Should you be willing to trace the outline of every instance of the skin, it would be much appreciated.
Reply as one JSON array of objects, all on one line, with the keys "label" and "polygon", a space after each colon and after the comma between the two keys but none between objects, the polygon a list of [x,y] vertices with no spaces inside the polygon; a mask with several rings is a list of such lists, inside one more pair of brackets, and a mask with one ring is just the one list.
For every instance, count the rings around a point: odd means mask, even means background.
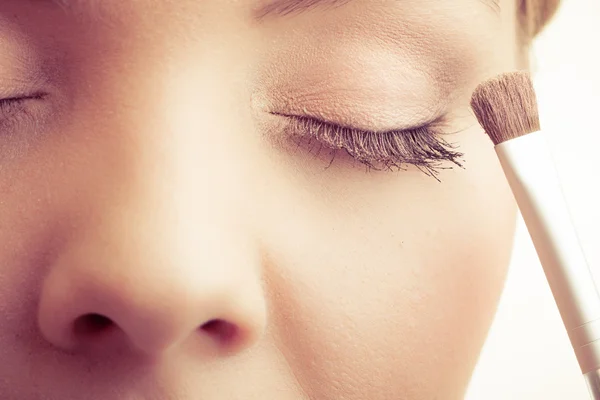
[{"label": "skin", "polygon": [[[459,399],[463,396],[495,311],[507,267],[514,228],[515,207],[491,145],[467,108],[471,92],[484,78],[518,67],[514,1],[503,0],[500,10],[481,0],[434,0],[378,1],[356,0],[338,8],[320,8],[292,15],[255,18],[256,1],[192,0],[153,0],[82,2],[71,10],[40,1],[4,0],[0,5],[0,99],[44,92],[44,98],[27,100],[19,107],[22,117],[0,126],[0,397],[5,400],[278,399]],[[328,151],[318,153],[304,142],[296,146],[281,128],[288,118],[274,113],[312,116],[375,131],[407,128],[442,117],[448,137],[464,154],[465,168],[443,169],[435,179],[408,165],[406,171],[370,171],[340,150],[330,167]]]}]

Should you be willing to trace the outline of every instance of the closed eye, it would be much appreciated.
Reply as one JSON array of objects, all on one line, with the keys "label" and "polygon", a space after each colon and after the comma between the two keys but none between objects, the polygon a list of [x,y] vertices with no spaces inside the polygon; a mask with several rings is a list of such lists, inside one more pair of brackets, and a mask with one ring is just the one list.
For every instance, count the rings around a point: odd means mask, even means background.
[{"label": "closed eye", "polygon": [[0,129],[7,128],[17,123],[28,116],[28,101],[42,100],[46,95],[42,93],[36,93],[31,95],[17,96],[5,98],[0,98]]},{"label": "closed eye", "polygon": [[448,163],[461,167],[463,154],[456,150],[456,146],[446,141],[444,137],[447,133],[443,132],[439,125],[429,124],[409,129],[380,132],[370,131],[344,126],[310,117],[291,115],[284,115],[289,122],[286,127],[287,133],[293,137],[312,139],[334,151],[342,150],[356,160],[372,169],[381,170],[405,170],[407,165],[414,165],[428,175],[436,177],[441,170],[451,168]]}]

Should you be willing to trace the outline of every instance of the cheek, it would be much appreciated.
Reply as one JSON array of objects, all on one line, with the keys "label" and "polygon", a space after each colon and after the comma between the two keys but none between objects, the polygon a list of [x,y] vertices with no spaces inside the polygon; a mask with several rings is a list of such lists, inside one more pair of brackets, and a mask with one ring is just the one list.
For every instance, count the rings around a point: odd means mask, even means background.
[{"label": "cheek", "polygon": [[[330,185],[326,192],[329,198],[339,196],[327,206],[313,202],[298,208],[293,216],[285,216],[287,234],[277,233],[267,275],[272,293],[273,331],[301,383],[319,398],[447,398],[450,393],[460,397],[467,383],[493,316],[508,263],[516,211],[491,147],[480,132],[481,138],[470,132],[462,149],[468,154],[468,169],[442,174],[442,184],[424,176],[416,179],[398,174],[381,190],[365,194],[340,182],[340,190]],[[363,190],[370,190],[365,180]]]},{"label": "cheek", "polygon": [[[49,193],[54,193],[57,187],[64,189],[59,182],[48,179],[46,173],[51,165],[34,151],[30,151],[22,158],[16,157],[12,160],[0,159],[0,238],[0,339],[6,334],[6,329],[24,332],[35,332],[35,327],[28,316],[35,315],[38,300],[35,294],[39,292],[44,271],[55,255],[56,246],[60,240],[61,232],[54,228],[55,221],[61,219],[55,207],[49,204]],[[9,350],[9,345],[0,350],[0,359],[4,355],[2,350]]]}]

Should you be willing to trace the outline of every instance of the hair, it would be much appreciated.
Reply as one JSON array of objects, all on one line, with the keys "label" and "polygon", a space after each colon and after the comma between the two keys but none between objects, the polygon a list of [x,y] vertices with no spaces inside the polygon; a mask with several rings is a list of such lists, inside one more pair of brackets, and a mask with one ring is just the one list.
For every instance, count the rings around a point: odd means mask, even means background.
[{"label": "hair", "polygon": [[517,13],[518,27],[517,38],[519,43],[519,47],[517,51],[517,62],[520,68],[525,70],[536,71],[535,60],[531,60],[531,45],[536,37],[546,26],[555,14],[560,4],[560,0],[517,0]]},{"label": "hair", "polygon": [[525,45],[528,46],[532,41],[543,29],[555,14],[560,4],[560,0],[518,0],[518,8],[521,31],[521,36]]}]

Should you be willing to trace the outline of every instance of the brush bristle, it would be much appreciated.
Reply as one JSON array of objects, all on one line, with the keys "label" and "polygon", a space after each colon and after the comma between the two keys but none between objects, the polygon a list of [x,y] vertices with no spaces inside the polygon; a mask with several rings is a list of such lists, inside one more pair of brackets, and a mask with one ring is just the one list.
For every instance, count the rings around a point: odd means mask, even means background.
[{"label": "brush bristle", "polygon": [[520,71],[503,74],[482,83],[477,87],[472,96],[471,105],[477,119],[494,144],[497,145],[506,141],[540,130],[539,116],[536,95],[529,73]]}]

